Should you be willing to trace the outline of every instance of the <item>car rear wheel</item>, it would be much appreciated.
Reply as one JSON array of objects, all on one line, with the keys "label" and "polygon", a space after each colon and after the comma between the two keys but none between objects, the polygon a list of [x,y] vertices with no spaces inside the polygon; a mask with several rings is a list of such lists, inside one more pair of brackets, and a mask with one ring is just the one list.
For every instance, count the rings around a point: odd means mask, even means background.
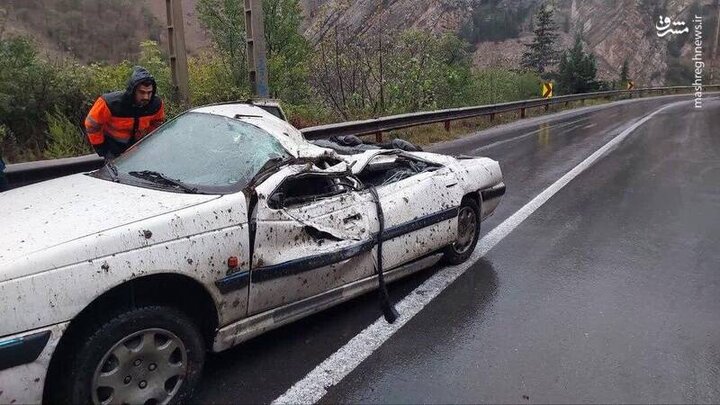
[{"label": "car rear wheel", "polygon": [[465,262],[471,255],[474,250],[479,238],[480,230],[480,210],[478,204],[472,198],[464,198],[459,209],[457,218],[458,224],[458,233],[456,241],[445,249],[443,259],[449,264],[455,265]]},{"label": "car rear wheel", "polygon": [[65,386],[68,391],[63,397],[74,403],[107,404],[111,403],[146,404],[159,404],[187,402],[199,380],[205,356],[205,346],[202,336],[194,322],[183,313],[171,307],[159,306],[147,306],[126,311],[98,326],[80,346],[74,356]]}]

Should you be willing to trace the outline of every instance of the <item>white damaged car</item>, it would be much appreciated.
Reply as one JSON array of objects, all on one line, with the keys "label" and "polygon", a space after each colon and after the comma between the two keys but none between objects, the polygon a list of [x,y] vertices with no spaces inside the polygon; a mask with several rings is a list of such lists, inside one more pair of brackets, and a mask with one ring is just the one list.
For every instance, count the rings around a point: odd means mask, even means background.
[{"label": "white damaged car", "polygon": [[505,191],[499,164],[489,158],[455,158],[438,154],[381,148],[347,155],[309,143],[297,129],[256,105],[236,103],[194,108],[162,126],[112,163],[95,172],[65,177],[0,193],[0,403],[68,402],[73,403],[164,403],[188,400],[200,376],[206,351],[220,352],[271,329],[358,296],[442,259],[454,265],[469,259],[479,237],[480,222],[494,211]]}]

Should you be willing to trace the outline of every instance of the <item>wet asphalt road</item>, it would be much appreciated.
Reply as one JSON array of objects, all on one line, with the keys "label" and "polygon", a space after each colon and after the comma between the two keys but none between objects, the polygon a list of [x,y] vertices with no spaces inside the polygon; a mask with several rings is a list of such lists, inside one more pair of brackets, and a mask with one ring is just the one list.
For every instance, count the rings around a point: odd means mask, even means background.
[{"label": "wet asphalt road", "polygon": [[[576,402],[720,402],[720,99],[706,99],[703,110],[694,110],[690,102],[662,112],[637,129],[625,142],[566,186],[494,248],[323,398],[322,402],[406,403],[505,402],[519,403]],[[500,161],[509,191],[494,216],[482,225],[485,234],[630,125],[664,105],[683,98],[665,97],[581,109],[495,128],[464,139],[434,147],[435,151],[487,156]],[[208,403],[271,402],[380,315],[374,293],[209,357],[205,376],[195,400]],[[390,286],[392,298],[398,300],[440,268],[433,268]]]}]

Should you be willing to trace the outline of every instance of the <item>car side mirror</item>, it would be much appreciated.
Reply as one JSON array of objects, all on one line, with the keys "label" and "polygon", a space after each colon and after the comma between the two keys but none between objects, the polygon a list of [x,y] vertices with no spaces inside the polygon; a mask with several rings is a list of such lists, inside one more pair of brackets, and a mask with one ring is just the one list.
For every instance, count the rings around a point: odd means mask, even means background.
[{"label": "car side mirror", "polygon": [[274,192],[268,199],[268,205],[272,208],[279,208],[283,207],[285,199],[285,196],[283,192]]}]

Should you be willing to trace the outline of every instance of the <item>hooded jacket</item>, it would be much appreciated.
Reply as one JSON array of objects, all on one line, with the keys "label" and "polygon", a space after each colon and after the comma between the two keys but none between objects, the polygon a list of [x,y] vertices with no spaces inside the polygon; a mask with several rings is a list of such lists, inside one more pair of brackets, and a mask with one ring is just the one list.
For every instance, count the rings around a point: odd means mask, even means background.
[{"label": "hooded jacket", "polygon": [[[127,84],[127,88],[123,91],[118,91],[104,94],[96,100],[85,120],[85,125],[88,138],[91,144],[100,156],[114,157],[121,154],[137,141],[161,125],[165,118],[163,102],[156,93],[157,87],[153,77],[144,67],[136,66]],[[153,89],[150,101],[144,106],[140,107],[135,105],[134,98],[136,87],[143,82],[151,82]]]}]

